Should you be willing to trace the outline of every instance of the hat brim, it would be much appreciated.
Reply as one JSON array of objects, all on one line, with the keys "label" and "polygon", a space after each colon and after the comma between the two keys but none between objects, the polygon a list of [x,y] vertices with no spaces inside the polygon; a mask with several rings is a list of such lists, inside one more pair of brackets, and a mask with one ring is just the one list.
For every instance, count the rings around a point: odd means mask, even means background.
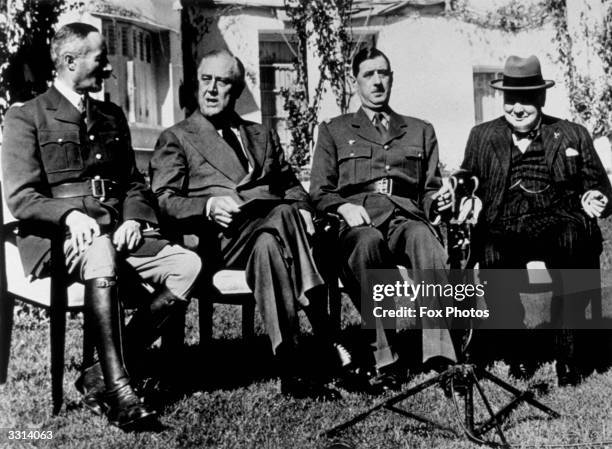
[{"label": "hat brim", "polygon": [[508,86],[503,84],[504,80],[501,78],[493,80],[489,83],[491,87],[498,90],[517,91],[526,91],[547,89],[552,87],[555,85],[555,81],[551,80],[544,80],[543,84],[528,86]]}]

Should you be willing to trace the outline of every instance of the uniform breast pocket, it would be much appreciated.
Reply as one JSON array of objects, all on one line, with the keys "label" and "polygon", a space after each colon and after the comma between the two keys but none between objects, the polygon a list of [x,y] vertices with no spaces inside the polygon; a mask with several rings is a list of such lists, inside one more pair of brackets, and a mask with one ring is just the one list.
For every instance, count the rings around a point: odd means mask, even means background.
[{"label": "uniform breast pocket", "polygon": [[355,145],[344,148],[340,148],[338,152],[339,172],[339,184],[342,185],[360,183],[369,181],[371,178],[372,154],[372,150],[371,146],[363,145]]},{"label": "uniform breast pocket", "polygon": [[405,151],[403,162],[404,166],[403,167],[406,175],[418,182],[423,178],[424,158],[424,151],[421,147],[413,146],[408,146]]},{"label": "uniform breast pocket", "polygon": [[83,169],[83,160],[81,152],[80,138],[78,130],[72,131],[65,131],[60,130],[56,131],[41,131],[39,135],[39,142],[42,162],[47,173],[54,173],[68,171],[77,171]]}]

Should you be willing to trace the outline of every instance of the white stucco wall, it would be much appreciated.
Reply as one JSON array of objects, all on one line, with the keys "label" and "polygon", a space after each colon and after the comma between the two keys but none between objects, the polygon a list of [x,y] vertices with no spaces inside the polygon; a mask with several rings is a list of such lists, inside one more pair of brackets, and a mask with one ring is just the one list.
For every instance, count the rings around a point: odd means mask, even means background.
[{"label": "white stucco wall", "polygon": [[212,18],[214,21],[198,48],[196,59],[208,51],[224,48],[230,51],[240,58],[245,67],[246,75],[246,88],[237,104],[237,110],[244,118],[261,123],[261,103],[259,73],[259,35],[260,31],[285,29],[282,21],[275,18],[274,14],[269,9],[253,8],[243,8],[233,11],[227,11],[222,14],[220,9],[204,9],[205,16]]},{"label": "white stucco wall", "polygon": [[[537,55],[541,60],[544,78],[556,80],[557,85],[549,90],[545,110],[552,115],[569,118],[569,106],[561,72],[554,62],[556,52],[552,27],[548,25],[536,30],[524,31],[516,34],[484,29],[461,21],[440,16],[420,17],[415,15],[410,17],[379,19],[368,28],[359,29],[378,33],[377,46],[389,56],[394,74],[394,82],[391,105],[397,112],[422,118],[432,122],[437,132],[442,162],[450,169],[457,168],[460,164],[469,131],[475,123],[473,75],[473,66],[492,66],[502,68],[508,55],[515,54],[520,56]],[[251,120],[260,121],[259,66],[259,32],[285,28],[284,22],[276,18],[271,9],[243,8],[220,15],[198,49],[200,54],[214,48],[226,47],[241,58],[251,76],[247,78],[248,91],[238,104],[238,110]],[[320,120],[336,116],[339,112],[332,94],[328,91],[323,99],[320,114]],[[209,17],[219,16],[219,10],[208,11]],[[309,76],[316,74],[318,69],[309,68]],[[359,104],[354,97],[352,104],[353,111]],[[312,86],[317,82],[311,79]]]}]

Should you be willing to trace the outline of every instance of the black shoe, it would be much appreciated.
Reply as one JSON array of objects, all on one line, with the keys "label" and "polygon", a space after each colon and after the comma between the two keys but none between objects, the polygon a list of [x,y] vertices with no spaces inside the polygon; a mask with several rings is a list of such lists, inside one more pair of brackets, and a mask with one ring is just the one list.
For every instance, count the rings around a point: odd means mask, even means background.
[{"label": "black shoe", "polygon": [[556,368],[558,381],[558,385],[561,387],[570,386],[575,386],[579,384],[583,381],[583,377],[579,370],[574,365],[558,361],[556,364]]},{"label": "black shoe", "polygon": [[534,375],[538,368],[537,363],[526,361],[521,362],[512,362],[510,365],[509,374],[515,378],[521,380],[526,380],[530,379]]},{"label": "black shoe", "polygon": [[339,391],[333,388],[331,388],[320,382],[313,380],[303,378],[299,376],[289,376],[281,378],[281,393],[297,399],[303,399],[308,398],[329,401],[340,399],[342,397]]},{"label": "black shoe", "polygon": [[105,387],[104,381],[99,363],[97,363],[86,369],[85,368],[75,383],[75,387],[82,396],[81,401],[86,408],[96,415],[100,416],[104,414],[107,408],[103,398]]},{"label": "black shoe", "polygon": [[374,367],[351,367],[345,374],[340,381],[340,386],[348,391],[358,392],[362,392],[373,395],[379,395],[389,391],[397,391],[401,390],[403,381],[407,380],[407,376],[402,374],[399,369],[392,367],[381,371]]},{"label": "black shoe", "polygon": [[111,392],[105,393],[105,401],[109,406],[107,416],[111,424],[123,430],[135,430],[141,427],[149,426],[156,421],[156,412],[148,408],[137,396],[129,384],[126,384]]}]

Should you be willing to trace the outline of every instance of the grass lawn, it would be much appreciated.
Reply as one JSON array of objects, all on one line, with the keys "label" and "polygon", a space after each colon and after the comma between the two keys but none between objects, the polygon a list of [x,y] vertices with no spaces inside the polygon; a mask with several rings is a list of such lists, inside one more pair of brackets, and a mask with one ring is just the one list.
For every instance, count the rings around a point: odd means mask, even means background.
[{"label": "grass lawn", "polygon": [[[68,320],[65,384],[65,406],[58,417],[51,414],[48,336],[49,321],[35,311],[19,308],[16,315],[8,383],[0,387],[0,447],[123,448],[292,448],[324,448],[331,440],[318,437],[319,432],[364,410],[380,399],[345,391],[343,400],[328,403],[309,400],[295,400],[281,396],[271,357],[258,319],[259,337],[248,347],[240,341],[240,315],[238,307],[217,305],[215,311],[215,343],[203,353],[198,349],[197,308],[196,303],[190,305],[187,328],[187,354],[174,368],[182,395],[161,407],[161,420],[165,428],[155,433],[125,433],[109,426],[104,419],[92,415],[79,404],[79,396],[73,386],[81,358],[81,315]],[[563,415],[560,419],[549,420],[539,411],[523,406],[514,413],[505,428],[508,439],[520,447],[558,447],[591,441],[591,445],[576,447],[612,447],[612,371],[593,374],[578,387],[557,388],[554,365],[546,362],[529,382],[538,385],[538,398]],[[454,428],[456,433],[440,431],[385,411],[379,412],[340,435],[359,448],[443,448],[448,449],[480,447],[463,439],[451,402],[446,399],[440,388],[427,391],[404,404],[414,411],[421,412]],[[8,430],[52,430],[53,440],[23,443],[8,440]],[[610,226],[605,224],[604,285],[612,285],[611,267]],[[346,336],[350,337],[359,318],[345,298],[344,324]],[[499,376],[508,379],[508,366],[498,361],[491,369]],[[497,403],[506,396],[487,387],[493,402]],[[151,350],[152,369],[160,368],[158,353]],[[411,385],[432,374],[423,373],[410,380]],[[511,379],[511,383],[526,388],[526,382]],[[318,360],[313,357],[309,362],[316,370]],[[597,357],[602,347],[593,348],[593,357]],[[607,440],[608,446],[595,444]]]}]

